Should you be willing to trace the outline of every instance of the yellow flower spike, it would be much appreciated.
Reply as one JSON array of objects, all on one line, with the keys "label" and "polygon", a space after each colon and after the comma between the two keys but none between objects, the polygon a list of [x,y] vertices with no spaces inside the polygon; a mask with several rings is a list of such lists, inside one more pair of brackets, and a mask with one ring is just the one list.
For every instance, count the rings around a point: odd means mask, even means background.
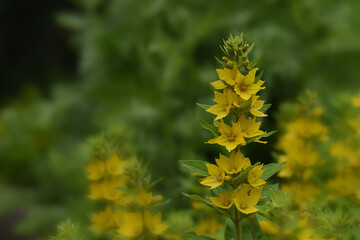
[{"label": "yellow flower spike", "polygon": [[260,86],[262,83],[260,81],[256,84],[254,84],[255,76],[256,72],[259,68],[254,68],[245,76],[240,73],[236,77],[234,89],[235,91],[242,99],[247,100],[253,95],[254,95],[260,90],[264,88]]},{"label": "yellow flower spike", "polygon": [[96,181],[97,180],[101,179],[104,175],[105,170],[105,166],[104,162],[100,161],[95,161],[97,162],[91,163],[86,167],[86,170],[85,170],[88,175],[88,179]]},{"label": "yellow flower spike", "polygon": [[272,223],[273,222],[262,220],[264,221],[260,221],[259,224],[263,232],[270,235],[277,235],[279,232],[279,230],[277,226]]},{"label": "yellow flower spike", "polygon": [[252,102],[250,110],[250,112],[253,116],[258,117],[265,117],[268,116],[259,110],[263,107],[263,106],[265,102],[266,101],[256,100],[260,97],[258,96],[253,95],[252,98]]},{"label": "yellow flower spike", "polygon": [[216,206],[225,209],[229,209],[233,204],[235,196],[236,198],[237,193],[237,189],[235,189],[230,193],[229,193],[225,191],[221,193],[220,193],[219,197],[209,197],[209,198]]},{"label": "yellow flower spike", "polygon": [[108,172],[113,175],[116,176],[117,176],[123,173],[124,171],[125,161],[120,161],[117,155],[115,154],[113,154],[106,162],[106,167]]},{"label": "yellow flower spike", "polygon": [[89,185],[90,190],[90,194],[87,196],[89,199],[96,200],[102,198],[104,194],[103,188],[103,184],[101,183],[94,183]]},{"label": "yellow flower spike", "polygon": [[209,189],[213,189],[223,184],[225,177],[225,173],[223,169],[214,165],[210,164],[206,164],[207,169],[210,176],[206,178],[203,181],[199,182],[203,185],[212,187]]},{"label": "yellow flower spike", "polygon": [[151,217],[151,213],[148,211],[146,211],[145,214],[145,222],[147,227],[152,234],[156,235],[160,235],[164,233],[167,230],[168,226],[168,225],[161,223],[161,212],[158,213],[152,216]]},{"label": "yellow flower spike", "polygon": [[126,237],[130,238],[134,238],[141,234],[143,230],[143,218],[141,212],[136,212],[134,213],[128,212],[123,215],[123,221],[120,225],[118,231],[119,234]]},{"label": "yellow flower spike", "polygon": [[256,122],[256,118],[251,118],[249,119],[251,120],[247,121],[245,116],[243,115],[241,115],[239,119],[239,122],[241,127],[241,131],[244,137],[249,138],[255,137],[258,136],[265,134],[265,132],[259,129],[261,124],[261,122]]},{"label": "yellow flower spike", "polygon": [[240,122],[235,123],[234,125],[234,122],[232,127],[231,127],[226,124],[221,120],[221,124],[216,124],[221,134],[220,136],[207,142],[208,143],[216,143],[220,145],[225,146],[226,148],[229,152],[233,150],[239,145],[245,145],[246,143],[241,130]]},{"label": "yellow flower spike", "polygon": [[261,192],[262,192],[262,187],[258,189],[254,188],[253,188],[248,184],[243,184],[235,199],[234,200],[235,205],[239,211],[243,212],[241,213],[249,214],[257,212],[258,210],[255,206],[259,200]]},{"label": "yellow flower spike", "polygon": [[244,167],[247,167],[248,161],[243,159],[243,156],[240,151],[235,151],[237,152],[232,153],[230,157],[229,158],[221,154],[220,155],[219,159],[215,159],[216,162],[218,166],[222,168],[227,174],[234,174],[239,172],[242,170],[244,170]]},{"label": "yellow flower spike", "polygon": [[266,183],[267,182],[259,178],[263,175],[264,170],[261,170],[262,165],[260,165],[255,167],[248,173],[248,175],[247,179],[249,184],[254,187],[257,188],[262,185]]},{"label": "yellow flower spike", "polygon": [[229,114],[232,104],[233,100],[232,91],[228,89],[226,89],[225,88],[224,93],[221,93],[216,91],[214,92],[215,96],[215,98],[214,100],[217,104],[213,106],[206,110],[206,111],[218,116],[214,119],[217,120],[221,119],[225,117]]},{"label": "yellow flower spike", "polygon": [[216,69],[217,73],[218,73],[219,79],[225,81],[228,85],[233,86],[234,86],[236,80],[238,75],[240,74],[237,68],[235,67],[232,69],[225,68],[223,69]]},{"label": "yellow flower spike", "polygon": [[152,200],[153,200],[153,196],[151,192],[149,192],[149,193],[142,189],[139,193],[137,197],[137,202],[142,206],[146,206],[150,204],[151,204]]}]

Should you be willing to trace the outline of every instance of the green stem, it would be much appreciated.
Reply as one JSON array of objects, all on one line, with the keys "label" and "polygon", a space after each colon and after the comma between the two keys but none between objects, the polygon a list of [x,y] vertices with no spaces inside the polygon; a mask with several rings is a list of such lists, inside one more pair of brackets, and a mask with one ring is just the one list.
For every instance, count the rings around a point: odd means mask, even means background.
[{"label": "green stem", "polygon": [[235,213],[235,220],[234,218],[235,232],[236,236],[235,240],[241,240],[241,220],[239,215],[239,211],[235,208],[234,207]]}]

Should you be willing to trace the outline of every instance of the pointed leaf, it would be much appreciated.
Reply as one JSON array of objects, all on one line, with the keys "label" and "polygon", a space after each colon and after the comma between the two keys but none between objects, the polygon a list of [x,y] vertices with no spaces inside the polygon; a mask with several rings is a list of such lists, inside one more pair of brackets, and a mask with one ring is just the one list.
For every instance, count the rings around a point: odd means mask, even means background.
[{"label": "pointed leaf", "polygon": [[256,84],[261,78],[263,74],[263,71],[261,71],[260,74],[255,77],[254,83]]},{"label": "pointed leaf", "polygon": [[246,51],[241,57],[242,58],[249,56],[248,55],[252,50],[255,44],[254,42]]},{"label": "pointed leaf", "polygon": [[198,160],[181,160],[179,161],[181,165],[189,170],[193,173],[195,173],[201,176],[209,176],[207,168],[205,164],[209,163],[204,161]]},{"label": "pointed leaf", "polygon": [[213,126],[215,125],[210,124],[205,121],[201,119],[198,119],[198,122],[199,120],[201,126],[206,129],[213,133],[214,136],[216,137],[220,136],[219,135],[217,127]]},{"label": "pointed leaf", "polygon": [[206,110],[213,106],[214,105],[210,105],[204,104],[196,103],[197,105],[205,110]]},{"label": "pointed leaf", "polygon": [[280,168],[286,164],[286,162],[282,162],[284,163],[272,163],[262,166],[261,170],[265,170],[260,178],[260,179],[265,180],[266,180],[272,176],[273,175],[280,170]]},{"label": "pointed leaf", "polygon": [[234,235],[236,235],[235,230],[235,226],[233,221],[229,218],[228,218],[225,223],[225,229],[224,234],[225,240],[234,240],[236,236]]}]

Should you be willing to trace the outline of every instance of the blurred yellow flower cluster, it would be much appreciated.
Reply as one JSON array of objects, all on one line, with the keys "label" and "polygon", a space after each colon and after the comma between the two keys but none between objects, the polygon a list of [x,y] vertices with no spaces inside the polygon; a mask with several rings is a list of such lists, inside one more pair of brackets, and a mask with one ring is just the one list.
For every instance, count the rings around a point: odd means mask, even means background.
[{"label": "blurred yellow flower cluster", "polygon": [[145,174],[145,170],[142,165],[135,157],[129,158],[118,157],[121,155],[115,152],[108,154],[109,151],[105,149],[102,155],[97,154],[91,163],[86,167],[87,178],[92,181],[89,186],[90,192],[87,198],[100,201],[105,205],[105,209],[96,213],[92,213],[91,218],[92,224],[90,228],[94,233],[99,234],[107,233],[115,239],[157,239],[157,236],[163,235],[169,226],[163,223],[161,213],[152,214],[152,209],[164,199],[161,195],[154,195],[149,189],[151,184]]},{"label": "blurred yellow flower cluster", "polygon": [[[279,171],[278,176],[283,178],[287,178],[288,182],[282,185],[282,189],[287,193],[295,193],[295,201],[302,206],[306,200],[314,200],[317,195],[321,192],[319,188],[313,184],[312,178],[315,173],[316,175],[316,170],[322,164],[316,144],[323,142],[328,139],[327,133],[328,131],[327,127],[321,122],[322,108],[314,104],[302,103],[295,104],[294,108],[298,117],[294,119],[285,125],[285,133],[280,138],[277,144],[277,149],[282,152],[278,159],[278,163],[287,162],[287,164]],[[311,98],[316,98],[313,93],[308,92],[305,97],[309,102]],[[314,102],[315,100],[310,101]]]}]

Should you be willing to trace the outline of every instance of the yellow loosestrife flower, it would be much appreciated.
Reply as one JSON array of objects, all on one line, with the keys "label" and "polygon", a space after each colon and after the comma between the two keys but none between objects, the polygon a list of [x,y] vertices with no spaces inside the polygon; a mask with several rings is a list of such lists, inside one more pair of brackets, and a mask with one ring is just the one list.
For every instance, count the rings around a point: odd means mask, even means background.
[{"label": "yellow loosestrife flower", "polygon": [[264,88],[259,86],[261,85],[254,83],[256,71],[258,70],[258,68],[254,68],[245,76],[240,73],[238,73],[237,77],[236,77],[234,89],[235,91],[242,99],[247,100],[253,95],[254,95],[260,90]]},{"label": "yellow loosestrife flower", "polygon": [[[236,78],[237,78],[238,74],[240,74],[237,68],[235,67],[232,69],[225,68],[223,69],[216,69],[217,72],[220,80],[222,80],[227,84],[231,86],[234,86]],[[219,83],[214,83],[213,86],[219,85],[220,87]],[[224,83],[225,87],[227,86]]]},{"label": "yellow loosestrife flower", "polygon": [[210,176],[206,178],[203,181],[199,182],[203,185],[212,187],[209,189],[213,189],[223,184],[225,178],[225,174],[224,170],[219,167],[216,166],[211,164],[206,164],[207,169]]},{"label": "yellow loosestrife flower", "polygon": [[248,158],[244,158],[243,160],[243,156],[240,151],[235,151],[237,152],[232,153],[230,157],[229,158],[221,154],[220,155],[219,159],[215,159],[216,162],[218,166],[222,168],[227,174],[234,174],[239,172],[242,170],[244,170],[251,165],[250,161]]},{"label": "yellow loosestrife flower", "polygon": [[145,222],[150,232],[155,235],[160,235],[164,233],[167,230],[168,226],[168,225],[161,223],[161,212],[158,213],[152,216],[151,217],[151,213],[148,211],[146,211],[144,216],[145,218]]},{"label": "yellow loosestrife flower", "polygon": [[215,119],[216,121],[225,117],[229,114],[232,103],[237,100],[235,100],[237,96],[230,90],[225,88],[224,93],[222,93],[215,91],[215,98],[214,100],[217,104],[213,106],[206,110],[207,111],[217,116]]},{"label": "yellow loosestrife flower", "polygon": [[263,106],[265,102],[266,101],[256,100],[260,97],[259,96],[254,96],[256,95],[252,96],[252,103],[251,105],[250,112],[253,116],[258,117],[265,117],[268,116],[259,110],[263,107]]},{"label": "yellow loosestrife flower", "polygon": [[149,205],[152,201],[153,197],[152,193],[150,191],[149,193],[142,189],[138,195],[137,197],[137,201],[141,206],[145,206]]},{"label": "yellow loosestrife flower", "polygon": [[123,220],[120,224],[120,229],[119,227],[118,233],[125,237],[134,238],[141,234],[143,230],[143,218],[141,212],[136,212],[134,213],[128,212],[123,215]]},{"label": "yellow loosestrife flower", "polygon": [[113,154],[106,162],[106,167],[108,172],[113,175],[116,176],[117,176],[123,173],[124,171],[124,169],[125,161],[120,161],[117,155],[115,154]]},{"label": "yellow loosestrife flower", "polygon": [[247,121],[245,116],[243,115],[241,115],[239,119],[239,121],[241,128],[241,132],[242,132],[244,137],[249,138],[255,137],[258,136],[265,134],[265,132],[259,129],[261,124],[261,122],[256,122],[256,118],[251,118],[249,119],[251,120]]},{"label": "yellow loosestrife flower", "polygon": [[234,202],[238,210],[242,212],[242,213],[249,214],[257,212],[258,210],[255,206],[259,200],[262,189],[251,188],[251,186],[247,184],[243,184],[235,199],[234,198]]},{"label": "yellow loosestrife flower", "polygon": [[220,131],[221,135],[218,137],[207,142],[210,143],[216,143],[220,145],[225,146],[226,148],[229,152],[233,150],[239,145],[245,145],[246,143],[241,130],[240,122],[235,123],[234,125],[234,122],[232,127],[231,127],[226,124],[221,120],[221,124],[216,124]]},{"label": "yellow loosestrife flower", "polygon": [[96,180],[94,181],[101,179],[104,175],[105,170],[105,166],[104,162],[100,161],[95,161],[97,162],[91,163],[86,167],[86,173],[88,173],[88,179],[92,180]]},{"label": "yellow loosestrife flower", "polygon": [[253,168],[249,173],[247,179],[249,184],[254,187],[257,188],[262,185],[266,183],[267,182],[259,178],[263,175],[264,170],[261,170],[262,165],[261,165]]},{"label": "yellow loosestrife flower", "polygon": [[209,198],[216,206],[221,208],[228,209],[233,205],[234,199],[236,196],[238,192],[237,193],[237,189],[235,189],[230,193],[229,193],[225,191],[221,193],[220,193],[219,197],[209,197]]}]

